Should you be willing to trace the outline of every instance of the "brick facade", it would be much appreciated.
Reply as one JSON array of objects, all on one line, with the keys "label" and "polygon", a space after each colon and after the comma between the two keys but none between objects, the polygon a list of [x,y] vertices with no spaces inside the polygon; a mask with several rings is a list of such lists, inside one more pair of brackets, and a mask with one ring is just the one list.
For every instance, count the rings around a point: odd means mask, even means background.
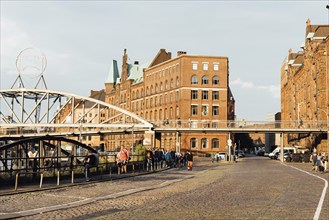
[{"label": "brick facade", "polygon": [[[306,127],[314,126],[327,128],[328,110],[328,75],[329,27],[328,25],[312,25],[309,19],[306,24],[305,44],[301,46],[302,50],[294,54],[290,48],[287,58],[283,64],[281,70],[281,116],[283,122],[288,121],[295,122],[295,126]],[[293,144],[311,148],[316,147],[322,152],[327,152],[327,139],[326,135],[292,135],[285,136],[284,144],[289,146]],[[294,126],[290,122],[289,126]]]},{"label": "brick facade", "polygon": [[[217,127],[221,126],[220,121],[234,120],[234,108],[235,102],[229,87],[229,77],[228,58],[219,56],[203,56],[189,55],[181,51],[177,53],[177,57],[172,58],[170,53],[161,49],[151,63],[146,65],[140,65],[137,61],[133,64],[127,64],[128,56],[125,49],[123,57],[121,78],[116,81],[105,83],[106,102],[115,105],[132,112],[142,117],[158,126],[162,126],[166,125],[165,121],[168,121],[168,126],[197,126],[201,123],[208,127]],[[196,150],[208,152],[213,151],[225,151],[227,135],[207,132],[201,133],[182,133],[170,132],[166,133],[156,134],[158,140],[153,145],[153,147],[161,147],[165,149]],[[120,135],[119,137],[109,136],[106,145],[106,149],[114,149],[117,145],[126,143],[127,144],[131,143],[131,138],[127,135]],[[143,139],[143,135],[136,135],[134,139],[137,142]]]}]

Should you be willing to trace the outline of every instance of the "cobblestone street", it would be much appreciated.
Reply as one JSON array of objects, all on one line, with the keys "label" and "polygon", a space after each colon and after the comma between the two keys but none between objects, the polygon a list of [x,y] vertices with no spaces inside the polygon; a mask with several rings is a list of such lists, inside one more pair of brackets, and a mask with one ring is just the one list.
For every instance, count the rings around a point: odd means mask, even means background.
[{"label": "cobblestone street", "polygon": [[[211,163],[209,158],[196,158],[194,170],[189,172],[185,169],[172,169],[157,173],[153,173],[109,182],[94,183],[90,184],[61,189],[0,197],[0,218],[23,216],[18,219],[297,219],[312,219],[315,215],[317,208],[325,183],[323,179],[328,180],[329,172],[324,174],[312,172],[310,164],[296,163],[288,163],[284,164],[264,157],[247,157],[236,163]],[[329,219],[329,203],[327,190],[323,203],[319,219]],[[310,175],[302,171],[307,171],[316,176]]]}]

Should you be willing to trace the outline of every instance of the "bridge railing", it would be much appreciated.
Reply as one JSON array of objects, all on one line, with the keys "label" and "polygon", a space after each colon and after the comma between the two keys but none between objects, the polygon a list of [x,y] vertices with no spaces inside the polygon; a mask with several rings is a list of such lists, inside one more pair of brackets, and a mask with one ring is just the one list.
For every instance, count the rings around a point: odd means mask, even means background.
[{"label": "bridge railing", "polygon": [[150,122],[159,128],[179,128],[202,129],[206,129],[211,128],[209,129],[226,128],[253,128],[258,129],[256,128],[267,129],[281,128],[292,129],[324,129],[328,128],[327,121],[320,120],[314,121],[315,120],[309,121],[257,121],[235,120],[228,121],[224,120],[164,120],[162,121],[152,121]]}]

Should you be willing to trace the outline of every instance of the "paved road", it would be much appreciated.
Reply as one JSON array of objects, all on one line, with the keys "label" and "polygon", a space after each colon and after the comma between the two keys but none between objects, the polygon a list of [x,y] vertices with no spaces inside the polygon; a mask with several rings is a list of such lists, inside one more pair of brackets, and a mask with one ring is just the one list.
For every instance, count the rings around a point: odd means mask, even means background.
[{"label": "paved road", "polygon": [[[185,169],[171,169],[163,172],[123,179],[117,181],[97,183],[55,190],[0,197],[0,214],[0,218],[24,216],[17,219],[297,219],[311,219],[315,216],[321,219],[329,219],[329,188],[324,196],[323,205],[317,210],[319,202],[325,183],[324,179],[328,180],[329,173],[323,174],[312,172],[310,164],[290,163],[283,165],[278,161],[274,161],[263,157],[251,157],[243,159],[237,163],[212,163],[204,158],[197,158],[193,172]],[[308,171],[311,175],[302,171]]]}]

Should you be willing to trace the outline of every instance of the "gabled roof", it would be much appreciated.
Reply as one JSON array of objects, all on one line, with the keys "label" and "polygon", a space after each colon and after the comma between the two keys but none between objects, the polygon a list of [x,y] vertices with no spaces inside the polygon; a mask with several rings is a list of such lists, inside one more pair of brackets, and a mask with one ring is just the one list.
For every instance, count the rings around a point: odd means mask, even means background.
[{"label": "gabled roof", "polygon": [[141,65],[137,64],[128,64],[128,80],[132,80],[136,83],[142,82],[143,80],[143,69],[148,67],[149,65],[149,63],[145,63]]}]

